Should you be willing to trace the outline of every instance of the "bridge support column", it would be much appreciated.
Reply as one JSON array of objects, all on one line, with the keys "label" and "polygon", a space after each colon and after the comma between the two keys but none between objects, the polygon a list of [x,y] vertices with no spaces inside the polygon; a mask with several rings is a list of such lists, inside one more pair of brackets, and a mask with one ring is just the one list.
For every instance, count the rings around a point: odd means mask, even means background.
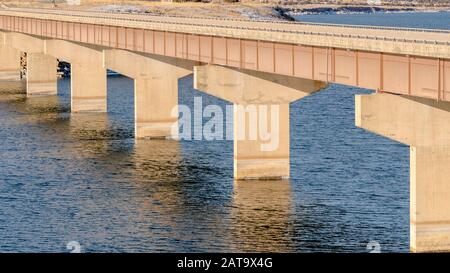
[{"label": "bridge support column", "polygon": [[72,112],[107,112],[107,76],[103,58],[103,49],[100,47],[61,40],[45,40],[44,53],[68,62],[71,64],[71,108]]},{"label": "bridge support column", "polygon": [[289,178],[290,170],[289,119],[289,103],[284,103],[280,104],[234,104],[234,121],[233,125],[234,131],[234,175],[235,179],[281,179]]},{"label": "bridge support column", "polygon": [[42,95],[57,95],[57,61],[54,57],[40,53],[28,53],[27,56],[27,96]]},{"label": "bridge support column", "polygon": [[100,63],[82,62],[71,62],[71,106],[72,112],[107,112],[107,77],[106,70]]},{"label": "bridge support column", "polygon": [[104,50],[104,66],[126,76],[134,79],[135,83],[135,136],[137,139],[150,138],[160,138],[177,139],[179,135],[172,132],[172,127],[177,126],[178,122],[178,79],[192,73],[195,62],[150,54],[140,54],[122,50]]},{"label": "bridge support column", "polygon": [[173,116],[172,113],[178,113],[178,78],[167,75],[169,76],[157,77],[150,79],[145,79],[139,78],[135,79],[135,136],[137,139],[148,138],[166,138],[177,139],[178,135],[173,135],[171,131],[173,126],[177,126],[178,122],[178,115]]},{"label": "bridge support column", "polygon": [[228,68],[212,65],[194,67],[194,88],[220,98],[234,103],[234,178],[239,180],[244,179],[273,179],[288,178],[290,161],[289,148],[289,103],[299,99],[326,87],[326,84],[322,82],[260,72]]},{"label": "bridge support column", "polygon": [[0,45],[0,89],[12,89],[23,88],[20,72],[21,69],[20,64],[20,51],[8,46]]},{"label": "bridge support column", "polygon": [[370,95],[356,95],[355,115],[356,125],[360,127],[403,143],[410,146],[410,251],[419,252],[450,251],[450,132],[450,103],[428,99],[386,94],[374,94]]}]

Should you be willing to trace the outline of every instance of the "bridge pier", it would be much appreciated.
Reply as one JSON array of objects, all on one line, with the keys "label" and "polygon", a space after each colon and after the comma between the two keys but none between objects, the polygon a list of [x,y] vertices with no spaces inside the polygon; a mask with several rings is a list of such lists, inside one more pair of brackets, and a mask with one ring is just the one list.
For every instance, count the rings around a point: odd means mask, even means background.
[{"label": "bridge pier", "polygon": [[410,251],[417,252],[450,251],[450,132],[450,102],[445,102],[429,99],[387,94],[374,94],[370,95],[357,95],[355,102],[355,120],[357,126],[400,142],[410,146]]},{"label": "bridge pier", "polygon": [[172,127],[177,126],[178,122],[178,79],[192,73],[193,67],[196,62],[165,57],[148,54],[140,54],[122,50],[105,50],[104,53],[105,68],[106,67],[133,79],[134,79],[135,95],[135,138],[139,139],[148,138],[162,138],[177,139],[179,136],[172,133]]},{"label": "bridge pier", "polygon": [[107,80],[106,69],[97,63],[87,62],[71,62],[71,108],[73,113],[86,112],[107,112]]},{"label": "bridge pier", "polygon": [[137,78],[134,80],[135,94],[135,136],[137,139],[150,138],[166,138],[177,139],[179,136],[172,133],[172,126],[177,126],[178,122],[178,115],[172,115],[172,113],[178,113],[178,79],[169,75],[164,77],[157,77],[150,79]]},{"label": "bridge pier", "polygon": [[20,51],[8,46],[4,45],[0,45],[0,90],[17,89],[23,89],[23,83],[20,74],[21,67],[20,66]]},{"label": "bridge pier", "polygon": [[[290,170],[289,119],[289,103],[275,104],[235,104],[233,106],[234,158],[234,176],[236,180],[255,179],[285,179],[289,178]],[[262,126],[270,128],[270,137],[265,138],[261,133]]]},{"label": "bridge pier", "polygon": [[27,56],[27,79],[26,83],[28,96],[41,95],[57,95],[57,61],[54,57],[40,53],[28,53]]},{"label": "bridge pier", "polygon": [[94,46],[85,45],[61,40],[47,40],[45,48],[45,53],[59,59],[67,61],[71,64],[71,109],[73,113],[86,112],[107,112],[107,74],[106,69],[103,65],[103,53],[102,48]]},{"label": "bridge pier", "polygon": [[289,103],[302,98],[327,86],[324,82],[246,70],[228,68],[214,65],[196,66],[194,72],[194,88],[233,103],[234,107],[234,178],[238,180],[249,179],[273,179],[288,178],[290,174],[289,133]]}]

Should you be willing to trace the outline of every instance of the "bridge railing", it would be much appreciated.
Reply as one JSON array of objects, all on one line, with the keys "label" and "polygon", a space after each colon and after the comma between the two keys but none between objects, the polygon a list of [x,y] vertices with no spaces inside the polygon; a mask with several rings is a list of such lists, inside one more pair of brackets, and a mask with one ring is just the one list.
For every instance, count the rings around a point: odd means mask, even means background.
[{"label": "bridge railing", "polygon": [[[210,25],[200,21],[200,19],[195,21],[181,20],[174,20],[175,18],[180,19],[188,18],[180,16],[176,17],[161,15],[163,16],[153,15],[135,15],[128,13],[123,13],[83,11],[75,11],[71,12],[58,10],[40,9],[23,9],[9,8],[3,10],[15,13],[22,13],[43,14],[54,15],[78,18],[83,17],[83,18],[102,19],[118,21],[128,21],[148,23],[166,24],[197,27],[211,27],[225,29],[243,30],[259,32],[266,32],[283,33],[299,35],[305,35],[359,39],[394,42],[433,45],[450,46],[450,30],[430,30],[410,28],[401,28],[381,27],[348,25],[330,24],[316,24],[292,22],[281,22],[280,24],[301,25],[315,25],[335,27],[362,29],[368,28],[372,29],[381,30],[416,31],[434,33],[440,33],[449,34],[448,41],[423,39],[400,38],[370,34],[370,35],[318,31],[287,29],[283,29],[267,26],[257,26],[221,24]],[[228,19],[218,19],[204,18],[210,21],[235,21]],[[258,21],[240,20],[248,23],[269,22],[273,24],[275,22],[265,21]],[[119,14],[127,17],[117,16]],[[198,18],[189,18],[193,20]],[[279,25],[278,21],[275,25]],[[266,41],[273,41],[269,39]]]},{"label": "bridge railing", "polygon": [[[98,14],[118,15],[126,15],[150,17],[180,18],[189,19],[209,20],[213,19],[216,21],[241,22],[271,23],[290,25],[321,26],[324,26],[341,28],[360,29],[386,30],[391,31],[402,31],[419,32],[442,33],[446,33],[450,34],[450,23],[449,24],[449,29],[412,28],[402,27],[379,26],[344,24],[322,23],[295,21],[286,21],[278,20],[280,21],[265,19],[258,19],[228,18],[215,18],[198,16],[190,17],[179,15],[168,15],[160,14],[138,13],[122,12],[104,11],[84,11],[67,9],[61,10],[57,10],[45,8],[35,9],[25,8],[27,9],[19,8],[6,8],[9,10],[21,11],[26,10],[29,12],[40,13],[41,10],[51,14],[70,15],[68,12],[75,13],[91,13],[96,15],[93,17],[98,17]],[[74,16],[80,16],[79,14]]]}]

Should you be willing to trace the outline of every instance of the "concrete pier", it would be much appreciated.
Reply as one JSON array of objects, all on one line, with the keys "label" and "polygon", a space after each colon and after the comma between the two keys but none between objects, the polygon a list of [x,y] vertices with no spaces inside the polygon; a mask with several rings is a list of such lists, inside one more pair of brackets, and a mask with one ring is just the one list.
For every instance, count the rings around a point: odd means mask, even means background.
[{"label": "concrete pier", "polygon": [[247,70],[228,68],[214,65],[196,66],[194,72],[194,88],[228,101],[234,103],[234,179],[273,179],[288,178],[290,174],[289,145],[289,103],[302,98],[325,87],[327,83],[323,82]]},{"label": "concrete pier", "polygon": [[0,46],[0,81],[20,81],[20,52],[10,47],[6,46]]},{"label": "concrete pier", "polygon": [[192,73],[192,69],[196,62],[180,60],[148,54],[138,54],[122,50],[105,50],[104,54],[105,66],[115,71],[134,79],[135,95],[135,136],[137,139],[148,138],[164,138],[177,139],[179,135],[172,133],[172,127],[177,127],[178,121],[178,79]]},{"label": "concrete pier", "polygon": [[71,106],[72,112],[107,112],[107,80],[106,69],[103,62],[103,52],[101,47],[88,46],[61,40],[50,40],[46,42],[45,53],[70,63],[71,65]]},{"label": "concrete pier", "polygon": [[80,62],[71,62],[71,106],[72,112],[107,112],[107,82],[106,69],[100,65],[87,62],[86,63]]},{"label": "concrete pier", "polygon": [[[50,95],[51,94],[56,94],[56,64],[54,68],[54,76],[52,79],[49,67],[51,65],[49,62],[50,56],[44,56],[45,40],[34,36],[13,32],[1,32],[0,35],[2,37],[4,45],[2,47],[8,50],[4,53],[8,57],[1,58],[2,62],[8,62],[14,65],[13,74],[16,82],[16,86],[20,85],[22,90],[26,90],[27,95],[36,95],[41,93]],[[21,52],[27,53],[26,77],[18,84],[18,80],[20,77],[20,58]],[[54,80],[55,87],[53,87],[53,82]]]},{"label": "concrete pier", "polygon": [[8,46],[4,45],[0,45],[0,90],[23,89],[24,87],[20,74],[20,51]]},{"label": "concrete pier", "polygon": [[370,95],[356,95],[355,118],[357,126],[400,142],[410,146],[410,247],[413,252],[450,251],[450,126],[448,122],[450,115],[450,103],[429,99],[387,94],[374,94]]},{"label": "concrete pier", "polygon": [[[234,131],[234,175],[235,179],[284,179],[289,178],[290,169],[289,134],[289,103],[281,104],[260,104],[256,105],[234,104],[234,121],[233,125]],[[274,114],[275,120],[272,124],[270,140],[259,133],[262,125],[260,122],[269,124],[264,126],[270,127],[271,119]],[[253,137],[251,133],[257,133]],[[257,120],[253,118],[258,116]]]},{"label": "concrete pier", "polygon": [[57,95],[57,61],[54,57],[40,53],[28,53],[27,56],[27,74],[26,87],[28,96],[43,95]]},{"label": "concrete pier", "polygon": [[137,139],[146,138],[167,138],[176,139],[179,137],[171,132],[172,126],[177,126],[178,122],[178,115],[172,115],[172,111],[178,113],[178,78],[172,77],[170,75],[166,77],[156,77],[152,79],[146,79],[138,78],[134,80],[135,94],[135,136]]}]

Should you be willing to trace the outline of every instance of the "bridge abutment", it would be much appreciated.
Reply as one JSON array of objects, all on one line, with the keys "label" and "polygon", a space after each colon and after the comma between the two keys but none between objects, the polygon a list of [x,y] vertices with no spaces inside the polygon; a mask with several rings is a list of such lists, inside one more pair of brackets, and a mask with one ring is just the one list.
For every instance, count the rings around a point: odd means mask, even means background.
[{"label": "bridge abutment", "polygon": [[450,117],[450,103],[429,99],[387,94],[374,94],[370,95],[356,95],[355,120],[357,126],[400,142],[410,146],[410,245],[411,251],[418,252],[450,251],[450,125],[448,121]]},{"label": "bridge abutment", "polygon": [[54,57],[40,53],[31,53],[27,55],[27,79],[26,83],[28,96],[43,95],[57,95],[57,61]]},{"label": "bridge abutment", "polygon": [[289,178],[290,173],[289,134],[289,103],[299,99],[326,87],[326,83],[317,81],[253,71],[228,68],[214,65],[196,66],[194,72],[194,88],[209,94],[234,103],[234,178],[238,180],[253,179],[278,179]]}]

